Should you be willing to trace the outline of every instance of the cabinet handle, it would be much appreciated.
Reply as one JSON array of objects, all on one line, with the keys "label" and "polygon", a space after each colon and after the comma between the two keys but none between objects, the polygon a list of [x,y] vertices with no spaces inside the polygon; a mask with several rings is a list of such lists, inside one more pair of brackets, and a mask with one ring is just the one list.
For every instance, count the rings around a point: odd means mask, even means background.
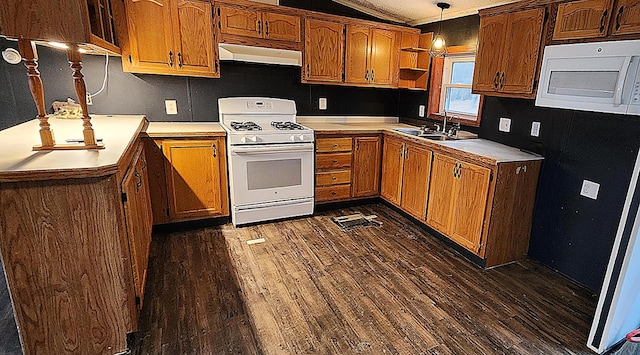
[{"label": "cabinet handle", "polygon": [[402,159],[404,157],[403,153],[404,151],[404,147],[402,144],[400,147],[400,154],[399,154]]},{"label": "cabinet handle", "polygon": [[170,67],[173,67],[173,55],[172,51],[169,51],[169,63],[168,63]]},{"label": "cabinet handle", "polygon": [[177,56],[178,58],[178,64],[179,68],[182,68],[183,65],[182,60],[181,52],[178,52]]},{"label": "cabinet handle", "polygon": [[213,157],[217,157],[217,148],[216,144],[212,144],[212,148],[213,152],[212,153]]},{"label": "cabinet handle", "polygon": [[604,32],[605,28],[604,24],[606,17],[608,13],[608,10],[605,9],[602,15],[600,24],[600,28],[599,32],[602,33]]},{"label": "cabinet handle", "polygon": [[332,191],[331,193],[332,195],[336,195],[338,193],[336,191]]},{"label": "cabinet handle", "polygon": [[140,173],[136,170],[134,174],[134,175],[137,180],[136,184],[136,188],[137,190],[141,188],[142,186],[142,177]]},{"label": "cabinet handle", "polygon": [[337,160],[332,160],[332,164],[333,162],[334,164],[338,162]]},{"label": "cabinet handle", "polygon": [[310,64],[307,64],[307,76],[309,79],[310,75]]},{"label": "cabinet handle", "polygon": [[334,181],[338,179],[334,176],[332,176],[331,180],[332,178],[332,181]]},{"label": "cabinet handle", "polygon": [[147,164],[146,159],[141,158],[141,160],[143,164],[142,169],[141,167],[142,171],[145,171],[147,168]]},{"label": "cabinet handle", "polygon": [[500,77],[500,82],[499,80],[500,84],[498,85],[500,85],[500,89],[503,89],[504,85],[504,80],[505,74],[503,71]]},{"label": "cabinet handle", "polygon": [[494,88],[498,89],[498,81],[500,74],[499,70],[494,77]]},{"label": "cabinet handle", "polygon": [[407,160],[409,156],[408,155],[408,147],[406,147],[404,151],[404,156],[405,160]]},{"label": "cabinet handle", "polygon": [[267,21],[265,21],[265,35],[268,36],[269,36],[269,22]]},{"label": "cabinet handle", "polygon": [[215,66],[214,72],[217,73],[219,69],[218,68],[219,65],[217,60],[215,61],[214,62],[214,68]]},{"label": "cabinet handle", "polygon": [[336,148],[338,147],[338,144],[333,144],[333,147]]},{"label": "cabinet handle", "polygon": [[618,14],[616,16],[616,31],[620,29],[621,26],[620,21],[621,16],[624,11],[624,6],[621,6],[619,9]]},{"label": "cabinet handle", "polygon": [[375,81],[375,74],[374,69],[371,69],[371,81]]},{"label": "cabinet handle", "polygon": [[259,20],[257,20],[257,32],[259,36],[261,33],[261,21]]},{"label": "cabinet handle", "polygon": [[369,70],[366,70],[365,79],[368,83],[369,80]]}]

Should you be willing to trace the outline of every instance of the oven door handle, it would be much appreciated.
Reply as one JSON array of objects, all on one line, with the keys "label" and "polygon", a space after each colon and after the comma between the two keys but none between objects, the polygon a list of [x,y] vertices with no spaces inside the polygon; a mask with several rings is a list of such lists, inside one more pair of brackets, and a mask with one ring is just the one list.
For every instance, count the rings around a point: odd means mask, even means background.
[{"label": "oven door handle", "polygon": [[232,148],[232,154],[273,154],[282,153],[305,152],[313,152],[313,145],[309,146],[283,147],[272,147],[246,148],[236,147]]}]

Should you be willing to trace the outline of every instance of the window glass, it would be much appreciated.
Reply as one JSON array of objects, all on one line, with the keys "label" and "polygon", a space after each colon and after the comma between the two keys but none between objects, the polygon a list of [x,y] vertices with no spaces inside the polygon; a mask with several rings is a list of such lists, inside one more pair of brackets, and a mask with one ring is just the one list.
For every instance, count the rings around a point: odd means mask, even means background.
[{"label": "window glass", "polygon": [[471,94],[471,88],[455,88],[449,87],[446,88],[445,109],[448,112],[455,112],[473,116],[477,115],[480,99],[479,95]]},{"label": "window glass", "polygon": [[471,93],[474,69],[475,57],[471,55],[466,55],[462,56],[453,56],[445,58],[443,72],[440,105],[440,114],[444,112],[469,116],[476,117],[478,114],[480,102],[480,95]]},{"label": "window glass", "polygon": [[473,77],[474,69],[474,61],[466,61],[464,62],[453,62],[452,65],[451,78],[450,83],[457,84],[466,84],[471,85]]}]

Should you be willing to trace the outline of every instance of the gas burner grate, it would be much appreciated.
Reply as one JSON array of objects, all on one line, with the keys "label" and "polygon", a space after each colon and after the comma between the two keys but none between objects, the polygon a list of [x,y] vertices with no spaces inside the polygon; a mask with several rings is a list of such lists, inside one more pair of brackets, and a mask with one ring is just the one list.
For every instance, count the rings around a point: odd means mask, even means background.
[{"label": "gas burner grate", "polygon": [[271,126],[278,130],[303,130],[306,128],[296,123],[288,121],[287,122],[279,121],[271,121]]},{"label": "gas burner grate", "polygon": [[236,131],[248,131],[261,130],[263,129],[259,125],[254,122],[250,121],[242,122],[235,121],[231,121],[230,124],[231,128]]}]

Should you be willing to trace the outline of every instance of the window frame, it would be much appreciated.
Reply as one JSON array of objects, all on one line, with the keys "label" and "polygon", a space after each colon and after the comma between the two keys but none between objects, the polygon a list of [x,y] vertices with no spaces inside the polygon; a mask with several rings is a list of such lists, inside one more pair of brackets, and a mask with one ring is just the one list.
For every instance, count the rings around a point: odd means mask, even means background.
[{"label": "window frame", "polygon": [[[428,118],[438,120],[442,120],[444,115],[440,110],[440,106],[444,104],[444,96],[447,90],[443,90],[443,82],[445,67],[445,58],[432,58],[432,65],[429,89],[428,110]],[[460,118],[461,125],[476,127],[480,126],[484,95],[480,95],[479,107],[477,116],[461,114],[456,113]],[[448,48],[449,56],[456,57],[475,56],[476,52],[475,46],[453,46]],[[461,87],[467,88],[469,86],[463,85]],[[455,84],[448,87],[457,87]]]}]

